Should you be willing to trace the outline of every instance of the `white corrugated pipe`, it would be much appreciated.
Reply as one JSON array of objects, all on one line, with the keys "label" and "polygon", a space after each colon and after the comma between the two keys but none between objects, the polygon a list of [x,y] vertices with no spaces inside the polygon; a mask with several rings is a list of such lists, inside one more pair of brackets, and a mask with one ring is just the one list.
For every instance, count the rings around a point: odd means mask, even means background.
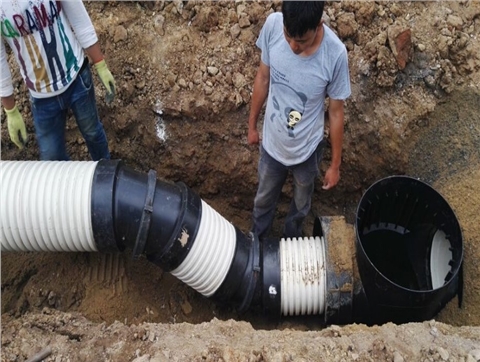
[{"label": "white corrugated pipe", "polygon": [[67,251],[116,252],[131,248],[135,258],[142,255],[205,296],[237,306],[240,312],[246,311],[251,305],[266,302],[274,313],[286,315],[323,314],[326,303],[326,258],[323,238],[277,239],[266,248],[254,234],[245,235],[215,211],[182,183],[173,184],[157,180],[155,172],[151,170],[147,175],[128,168],[121,161],[103,160],[98,162],[60,161],[0,161],[1,193],[1,251]]},{"label": "white corrugated pipe", "polygon": [[323,238],[317,237],[312,237],[308,238],[280,239],[280,249],[281,285],[282,295],[281,304],[282,314],[286,316],[291,315],[302,315],[323,314],[325,307],[326,283],[326,270],[325,247]]},{"label": "white corrugated pipe", "polygon": [[91,193],[92,181],[97,162],[37,162],[33,161],[17,162],[2,161],[0,165],[1,189],[0,219],[1,241],[1,251],[98,251],[92,231],[91,218]]},{"label": "white corrugated pipe", "polygon": [[[142,254],[205,296],[210,297],[222,290],[223,297],[246,299],[244,289],[248,285],[238,278],[253,279],[252,269],[245,274],[250,255],[251,241],[183,184],[174,184],[158,181],[154,171],[146,175],[125,167],[120,161],[103,160],[98,162],[62,161],[0,161],[1,192],[0,219],[1,251],[97,252],[118,252],[128,247],[133,249],[135,258]],[[241,277],[233,275],[228,280],[229,286],[222,288],[236,256],[246,254],[246,258],[240,258]]]}]

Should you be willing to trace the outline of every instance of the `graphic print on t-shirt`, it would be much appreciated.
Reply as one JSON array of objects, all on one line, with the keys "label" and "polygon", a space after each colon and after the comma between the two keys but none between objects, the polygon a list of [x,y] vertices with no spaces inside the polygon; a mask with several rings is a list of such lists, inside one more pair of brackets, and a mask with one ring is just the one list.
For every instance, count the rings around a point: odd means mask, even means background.
[{"label": "graphic print on t-shirt", "polygon": [[[0,28],[2,36],[9,41],[17,49],[19,63],[27,85],[29,89],[39,93],[44,88],[47,93],[55,92],[71,83],[73,76],[80,68],[71,41],[71,32],[70,25],[63,22],[61,1],[32,0],[28,2],[13,2],[11,10],[6,14],[2,5],[2,11],[0,15]],[[22,51],[23,47],[27,51]]]},{"label": "graphic print on t-shirt", "polygon": [[[272,96],[274,112],[273,111],[270,117],[270,121],[274,123],[274,120],[284,123],[287,128],[289,137],[295,138],[295,126],[301,121],[305,108],[307,97],[304,93],[298,92],[288,85],[282,82],[272,81]],[[280,105],[276,96],[277,92],[282,92],[282,99],[289,99],[289,104],[284,106]]]}]

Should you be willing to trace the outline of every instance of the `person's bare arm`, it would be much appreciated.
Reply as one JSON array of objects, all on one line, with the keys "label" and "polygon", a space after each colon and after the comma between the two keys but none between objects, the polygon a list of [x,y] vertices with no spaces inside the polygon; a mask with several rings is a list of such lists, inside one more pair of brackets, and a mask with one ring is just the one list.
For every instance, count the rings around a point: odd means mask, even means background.
[{"label": "person's bare arm", "polygon": [[254,82],[250,113],[248,123],[248,142],[250,145],[257,144],[260,142],[259,135],[257,128],[257,123],[259,115],[267,97],[269,88],[270,72],[270,68],[265,64],[261,60]]},{"label": "person's bare arm", "polygon": [[325,175],[322,189],[327,190],[333,188],[338,182],[340,178],[340,169],[344,128],[344,100],[336,100],[330,99],[329,106],[329,113],[330,135],[331,148],[332,158],[331,163]]},{"label": "person's bare arm", "polygon": [[104,59],[104,56],[102,51],[101,50],[100,43],[98,42],[93,45],[84,50],[85,51],[91,60],[94,65]]},{"label": "person's bare arm", "polygon": [[15,104],[15,99],[13,94],[11,95],[6,97],[2,97],[1,100],[1,102],[4,108],[8,110],[10,110],[14,108],[16,103]]}]

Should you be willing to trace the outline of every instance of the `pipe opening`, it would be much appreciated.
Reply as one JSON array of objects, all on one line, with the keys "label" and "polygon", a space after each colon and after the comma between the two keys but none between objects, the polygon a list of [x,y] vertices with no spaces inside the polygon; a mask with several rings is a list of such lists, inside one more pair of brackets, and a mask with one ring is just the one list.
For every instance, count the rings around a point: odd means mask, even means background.
[{"label": "pipe opening", "polygon": [[[370,299],[387,307],[426,307],[426,299],[438,299],[440,305],[444,305],[458,292],[458,275],[461,268],[463,253],[462,238],[459,224],[453,211],[443,197],[428,185],[410,177],[400,176],[392,176],[379,181],[372,185],[363,196],[358,207],[356,226],[357,242],[357,256],[363,283]],[[422,302],[422,296],[427,296]],[[426,314],[423,319],[429,318]]]},{"label": "pipe opening", "polygon": [[425,185],[412,179],[403,177],[398,179],[390,179],[379,184],[375,184],[364,197],[360,205],[361,213],[359,217],[359,237],[361,245],[370,261],[381,274],[394,283],[405,288],[418,291],[435,289],[450,281],[460,265],[461,253],[461,240],[459,227],[453,212],[441,196]]}]

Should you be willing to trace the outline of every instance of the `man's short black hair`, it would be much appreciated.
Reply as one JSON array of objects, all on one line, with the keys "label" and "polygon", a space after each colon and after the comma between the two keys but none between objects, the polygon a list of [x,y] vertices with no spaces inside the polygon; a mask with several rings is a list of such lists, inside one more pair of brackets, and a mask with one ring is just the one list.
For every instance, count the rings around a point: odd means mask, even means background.
[{"label": "man's short black hair", "polygon": [[324,5],[324,1],[283,1],[282,5],[283,23],[288,35],[292,37],[300,37],[310,30],[315,30],[318,26],[323,15]]}]

